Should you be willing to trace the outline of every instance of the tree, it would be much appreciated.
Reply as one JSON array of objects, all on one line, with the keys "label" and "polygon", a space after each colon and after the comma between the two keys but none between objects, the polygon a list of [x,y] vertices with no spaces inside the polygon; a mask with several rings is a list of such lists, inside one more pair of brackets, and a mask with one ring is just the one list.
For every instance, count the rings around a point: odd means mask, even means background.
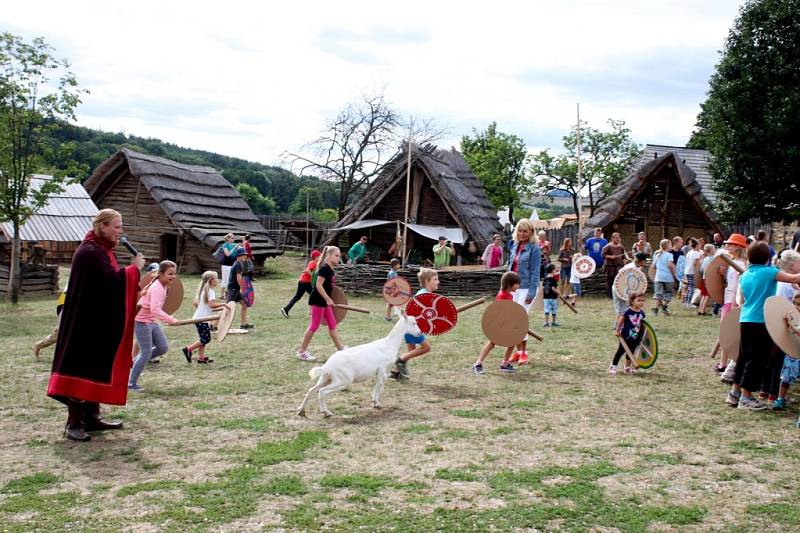
[{"label": "tree", "polygon": [[[300,173],[310,172],[338,183],[338,212],[341,219],[352,196],[359,193],[381,170],[383,165],[398,153],[403,139],[409,132],[402,117],[385,99],[383,93],[375,95],[365,95],[357,102],[347,104],[339,113],[336,118],[328,123],[322,135],[308,145],[314,155],[308,156],[292,153],[285,154],[292,164],[300,166]],[[442,131],[436,131],[431,120],[417,122],[416,130],[410,133],[417,143],[422,144],[433,141],[441,135]]]},{"label": "tree", "polygon": [[261,214],[270,215],[276,213],[276,205],[272,198],[263,196],[256,187],[247,183],[241,182],[234,187],[255,214]]},{"label": "tree", "polygon": [[538,192],[545,193],[553,189],[565,191],[572,196],[575,213],[579,216],[577,201],[578,195],[584,191],[588,192],[590,216],[594,214],[597,201],[609,193],[620,183],[635,160],[641,156],[642,150],[631,138],[630,131],[622,120],[607,119],[610,131],[604,132],[588,127],[588,123],[581,121],[581,159],[582,169],[581,183],[578,183],[578,169],[576,157],[578,133],[576,124],[567,136],[563,137],[565,155],[552,156],[547,149],[532,157],[531,173],[536,180],[535,188]]},{"label": "tree", "polygon": [[796,176],[800,163],[800,77],[800,6],[796,0],[750,0],[743,6],[727,38],[721,59],[709,83],[708,98],[703,104],[690,145],[707,147],[712,155],[709,169],[714,179],[714,187],[719,196],[718,212],[725,222],[737,222],[753,217],[774,221],[790,221],[800,219],[800,189]]},{"label": "tree", "polygon": [[[80,95],[85,92],[79,88],[66,60],[57,59],[52,55],[53,49],[41,38],[37,38],[30,44],[9,33],[1,33],[0,38],[0,220],[11,222],[14,232],[12,247],[9,287],[9,297],[14,304],[18,301],[21,280],[20,271],[20,227],[34,214],[46,204],[51,195],[62,191],[69,178],[77,179],[87,169],[76,164],[70,157],[72,147],[67,143],[59,145],[48,154],[44,139],[48,132],[55,128],[57,120],[75,120],[74,110],[80,102]],[[45,155],[61,162],[53,177],[37,189],[31,187],[30,177],[39,168]]]},{"label": "tree", "polygon": [[289,208],[289,213],[294,215],[305,214],[308,206],[308,210],[319,210],[325,208],[322,195],[318,188],[314,187],[304,186],[299,189],[295,198]]},{"label": "tree", "polygon": [[510,221],[515,222],[514,211],[521,207],[520,198],[522,194],[527,195],[530,191],[531,182],[525,169],[525,165],[527,153],[524,141],[518,136],[497,131],[497,124],[493,121],[484,132],[473,131],[474,139],[464,135],[461,142],[461,149],[465,159],[482,184],[490,201],[499,209],[508,207]]}]

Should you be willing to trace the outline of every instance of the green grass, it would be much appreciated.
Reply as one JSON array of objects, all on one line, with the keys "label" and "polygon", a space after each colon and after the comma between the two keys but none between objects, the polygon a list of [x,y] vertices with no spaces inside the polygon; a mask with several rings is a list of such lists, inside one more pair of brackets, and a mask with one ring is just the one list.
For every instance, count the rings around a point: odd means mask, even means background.
[{"label": "green grass", "polygon": [[[611,304],[600,297],[583,299],[580,315],[563,315],[561,329],[546,332],[544,343],[530,343],[531,363],[512,376],[498,372],[499,348],[488,357],[485,376],[474,376],[469,369],[483,343],[480,308],[462,313],[454,331],[431,339],[433,352],[410,363],[412,378],[408,383],[387,382],[380,411],[370,407],[372,383],[358,384],[327,398],[335,417],[321,418],[314,395],[306,419],[294,413],[309,383],[309,365],[292,357],[307,324],[301,303],[288,321],[277,310],[293,293],[300,261],[286,256],[270,263],[271,276],[257,280],[256,306],[248,320],[257,326],[252,332],[209,345],[213,366],[187,365],[176,348],[196,339],[194,328],[164,328],[172,348],[160,365],[146,368],[141,380],[147,392],[130,398],[126,406],[102,408],[107,418],[124,420],[126,430],[94,434],[91,443],[71,443],[60,436],[66,416],[63,406],[45,396],[53,349],[34,359],[29,347],[52,327],[54,302],[50,299],[26,302],[16,308],[0,302],[0,436],[4,452],[0,480],[0,531],[124,530],[195,531],[283,530],[290,531],[622,531],[789,530],[800,521],[798,468],[796,402],[784,413],[746,414],[724,407],[725,388],[716,381],[708,355],[718,324],[676,307],[674,317],[652,317],[662,350],[655,368],[632,376],[609,377],[605,371],[617,344],[610,332]],[[384,336],[390,326],[381,319],[385,306],[379,298],[350,295],[351,304],[369,308],[373,315],[350,313],[339,329],[344,341],[351,346]],[[311,351],[323,360],[334,348],[324,330],[312,340]],[[177,317],[191,316],[190,298],[198,278],[184,276],[187,298]],[[759,499],[734,506],[748,486],[757,492]]]}]

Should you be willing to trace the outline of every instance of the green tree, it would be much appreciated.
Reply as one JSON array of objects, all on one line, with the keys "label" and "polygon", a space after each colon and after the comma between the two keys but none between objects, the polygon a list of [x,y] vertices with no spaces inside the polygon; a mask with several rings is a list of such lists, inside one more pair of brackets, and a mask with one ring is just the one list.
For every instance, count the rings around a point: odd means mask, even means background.
[{"label": "green tree", "polygon": [[480,132],[473,130],[474,137],[464,136],[461,141],[461,149],[465,159],[482,184],[490,201],[499,209],[508,207],[510,220],[515,223],[514,212],[521,207],[521,195],[529,194],[532,184],[525,169],[525,165],[527,153],[524,141],[516,135],[498,132],[496,122],[492,122],[485,131]]},{"label": "green tree", "polygon": [[289,213],[294,215],[305,214],[308,206],[310,211],[319,210],[325,208],[322,195],[318,188],[306,186],[299,188],[298,192],[289,209]]},{"label": "green tree", "polygon": [[263,214],[268,215],[275,214],[276,210],[276,205],[272,198],[263,196],[256,187],[247,183],[241,182],[235,186],[236,190],[245,201],[253,212],[255,214]]},{"label": "green tree", "polygon": [[[51,47],[40,37],[29,44],[11,33],[1,33],[0,38],[0,220],[11,222],[14,231],[12,247],[9,287],[9,297],[13,303],[17,303],[20,289],[20,227],[33,215],[47,203],[50,196],[61,191],[71,175],[75,180],[86,170],[70,159],[73,147],[65,143],[50,148],[44,141],[47,133],[56,127],[56,120],[75,120],[74,110],[80,102],[80,95],[86,91],[80,89],[67,61],[55,58]],[[30,176],[40,169],[45,156],[61,163],[51,179],[38,188],[31,187]]]},{"label": "green tree", "polygon": [[709,169],[714,179],[714,187],[719,196],[718,211],[725,222],[737,222],[754,216],[773,221],[790,221],[800,219],[800,190],[797,179],[797,170],[800,166],[800,41],[800,3],[796,0],[750,0],[744,4],[727,38],[720,62],[710,80],[707,100],[702,105],[695,132],[690,142],[692,146],[707,146],[712,156]]},{"label": "green tree", "polygon": [[562,190],[572,195],[574,211],[578,215],[578,194],[588,192],[590,216],[594,214],[597,201],[612,191],[625,176],[634,162],[642,153],[640,146],[631,140],[630,129],[625,126],[625,122],[621,120],[608,119],[609,131],[602,131],[589,127],[586,122],[581,121],[581,156],[582,170],[581,182],[578,184],[578,168],[576,156],[578,139],[577,124],[563,140],[564,154],[556,156],[551,155],[548,148],[532,157],[530,171],[535,183],[534,189],[538,192],[545,193],[551,190]]}]

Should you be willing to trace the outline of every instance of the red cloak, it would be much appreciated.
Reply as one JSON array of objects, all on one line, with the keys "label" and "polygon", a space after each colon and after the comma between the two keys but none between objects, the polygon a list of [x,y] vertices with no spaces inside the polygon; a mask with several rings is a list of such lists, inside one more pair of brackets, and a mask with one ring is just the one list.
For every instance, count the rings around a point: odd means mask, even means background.
[{"label": "red cloak", "polygon": [[128,379],[132,360],[131,354],[138,287],[139,271],[134,265],[120,269],[112,249],[113,245],[89,232],[74,254],[66,299],[62,314],[52,371],[47,391],[48,397],[65,396],[92,402],[120,405],[126,404]]}]

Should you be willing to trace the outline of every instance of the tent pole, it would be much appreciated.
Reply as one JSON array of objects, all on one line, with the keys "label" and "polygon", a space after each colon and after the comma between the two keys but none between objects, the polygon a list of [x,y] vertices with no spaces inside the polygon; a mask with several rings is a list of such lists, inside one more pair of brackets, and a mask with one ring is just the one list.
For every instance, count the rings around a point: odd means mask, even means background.
[{"label": "tent pole", "polygon": [[407,227],[409,215],[410,189],[411,165],[412,138],[413,128],[413,117],[410,122],[407,151],[408,149],[407,168],[407,172],[405,200],[405,210],[404,225],[402,243],[402,252],[401,256],[402,262],[402,267],[405,268],[407,263],[406,245],[407,241]]},{"label": "tent pole", "polygon": [[581,137],[580,114],[580,104],[577,102],[577,141],[576,145],[577,153],[577,201],[578,211],[577,215],[578,221],[578,233],[579,239],[583,228],[581,215],[582,213],[582,200],[581,195],[582,185],[582,173],[581,150]]}]

